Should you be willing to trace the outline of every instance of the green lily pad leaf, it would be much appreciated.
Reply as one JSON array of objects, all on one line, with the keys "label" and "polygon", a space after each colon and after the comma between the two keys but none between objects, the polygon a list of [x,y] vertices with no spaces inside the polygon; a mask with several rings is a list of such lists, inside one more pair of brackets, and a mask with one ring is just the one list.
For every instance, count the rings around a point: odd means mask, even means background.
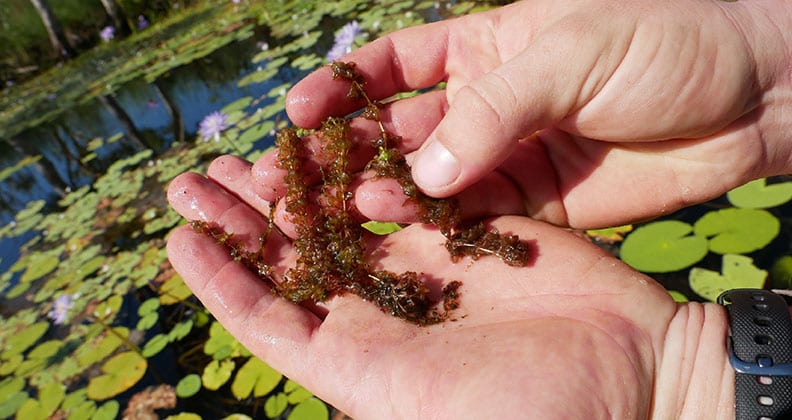
[{"label": "green lily pad leaf", "polygon": [[274,129],[274,122],[267,120],[248,129],[236,140],[240,143],[252,143],[264,137],[269,135],[270,131]]},{"label": "green lily pad leaf", "polygon": [[288,401],[287,397],[285,393],[280,392],[276,394],[272,395],[266,400],[264,408],[265,409],[265,413],[268,418],[276,418],[284,412],[288,406]]},{"label": "green lily pad leaf", "polygon": [[767,271],[755,267],[751,258],[741,255],[727,254],[722,257],[722,274],[709,270],[697,267],[690,270],[689,275],[689,283],[692,290],[699,295],[711,301],[715,301],[722,291],[739,288],[762,288],[767,278]]},{"label": "green lily pad leaf", "polygon": [[0,359],[8,360],[11,356],[22,353],[36,342],[45,334],[49,327],[49,323],[42,321],[14,333],[6,342],[4,346],[4,350],[2,354],[0,354]]},{"label": "green lily pad leaf", "polygon": [[114,318],[115,314],[119,311],[123,301],[122,297],[118,295],[112,295],[107,299],[98,304],[94,310],[93,315],[98,318],[108,320]]},{"label": "green lily pad leaf", "polygon": [[64,399],[66,394],[65,391],[65,387],[60,382],[50,382],[50,383],[40,388],[38,395],[39,402],[44,411],[51,415],[60,405]]},{"label": "green lily pad leaf", "polygon": [[765,177],[747,183],[728,192],[727,197],[730,203],[736,207],[744,208],[759,209],[775,207],[792,200],[792,182],[787,182],[775,184],[767,185]]},{"label": "green lily pad leaf", "polygon": [[29,399],[28,393],[24,391],[17,391],[7,394],[1,394],[0,401],[0,418],[9,418],[21,408]]},{"label": "green lily pad leaf", "polygon": [[159,290],[160,295],[159,298],[160,303],[164,305],[171,305],[182,301],[193,295],[192,292],[179,275],[175,274],[169,279],[163,283]]},{"label": "green lily pad leaf", "polygon": [[22,283],[19,283],[10,289],[5,294],[6,299],[14,299],[20,296],[30,289],[32,283],[26,282]]},{"label": "green lily pad leaf", "polygon": [[287,380],[287,381],[284,385],[284,391],[286,392],[289,404],[297,404],[313,396],[313,394],[309,391],[297,383],[291,380]]},{"label": "green lily pad leaf", "polygon": [[80,404],[69,410],[69,415],[66,420],[92,419],[92,416],[96,413],[97,409],[96,402],[88,400],[80,403]]},{"label": "green lily pad leaf", "polygon": [[78,406],[86,401],[86,388],[81,388],[77,390],[66,395],[60,407],[64,410],[70,410]]},{"label": "green lily pad leaf", "polygon": [[143,376],[147,368],[147,361],[134,351],[128,351],[116,355],[109,359],[102,367],[102,375],[92,378],[87,387],[87,397],[94,400],[102,400],[110,398],[123,392],[135,385]]},{"label": "green lily pad leaf", "polygon": [[193,327],[193,320],[189,319],[179,323],[174,326],[168,334],[168,338],[170,342],[181,340],[189,334]]},{"label": "green lily pad leaf", "polygon": [[51,357],[55,355],[61,348],[64,344],[64,342],[60,340],[50,340],[42,343],[37,346],[31,350],[28,354],[28,359],[46,359]]},{"label": "green lily pad leaf", "polygon": [[223,361],[213,360],[204,369],[202,376],[202,382],[205,388],[213,391],[218,389],[229,380],[235,367],[235,364],[233,360],[221,360]]},{"label": "green lily pad leaf", "polygon": [[764,210],[732,208],[708,212],[694,224],[694,234],[705,237],[712,237],[709,241],[709,249],[716,253],[723,254],[741,254],[753,252],[768,245],[780,232],[780,221],[770,213]]},{"label": "green lily pad leaf", "polygon": [[196,394],[201,388],[202,384],[201,377],[196,374],[189,374],[181,379],[177,384],[175,390],[177,396],[181,398],[188,398]]},{"label": "green lily pad leaf", "polygon": [[772,288],[777,289],[792,289],[792,256],[787,255],[779,258],[771,265],[770,273]]},{"label": "green lily pad leaf", "polygon": [[227,105],[221,109],[221,112],[227,115],[233,112],[242,110],[248,106],[253,102],[254,98],[251,96],[246,96],[235,101]]},{"label": "green lily pad leaf", "polygon": [[683,269],[694,264],[704,258],[708,251],[706,238],[698,235],[689,235],[693,230],[692,226],[684,222],[673,220],[667,220],[650,223],[638,228],[626,237],[622,245],[620,253],[622,260],[634,268],[642,272],[653,273],[671,272]]},{"label": "green lily pad leaf", "polygon": [[6,359],[0,361],[0,376],[8,375],[14,372],[21,364],[24,360],[24,357],[20,354],[15,354]]},{"label": "green lily pad leaf", "polygon": [[311,397],[302,401],[294,407],[287,418],[287,420],[325,420],[329,419],[329,411],[325,403],[315,397]]},{"label": "green lily pad leaf", "polygon": [[223,420],[254,420],[249,416],[243,414],[235,413],[220,419]]},{"label": "green lily pad leaf", "polygon": [[164,420],[202,420],[201,416],[197,414],[193,413],[184,412],[174,415],[169,416]]},{"label": "green lily pad leaf", "polygon": [[136,326],[136,329],[143,331],[147,330],[155,326],[159,318],[159,314],[156,312],[151,312],[140,318]]},{"label": "green lily pad leaf", "polygon": [[361,224],[362,227],[371,232],[378,235],[386,235],[400,230],[403,228],[398,223],[388,222],[367,221]]},{"label": "green lily pad leaf", "polygon": [[674,290],[669,290],[668,292],[672,297],[675,302],[688,302],[689,300],[686,295],[678,291]]},{"label": "green lily pad leaf", "polygon": [[219,322],[215,321],[210,326],[209,337],[204,344],[204,353],[211,356],[216,360],[221,360],[230,357],[237,357],[250,354]]},{"label": "green lily pad leaf", "polygon": [[120,408],[120,403],[116,400],[109,400],[96,409],[96,410],[92,417],[92,420],[112,420],[117,418]]},{"label": "green lily pad leaf", "polygon": [[110,355],[123,343],[121,337],[127,338],[129,334],[128,328],[124,327],[113,327],[111,332],[93,338],[84,343],[74,351],[74,356],[80,366],[85,368],[97,363]]},{"label": "green lily pad leaf", "polygon": [[20,282],[25,283],[36,280],[52,272],[57,267],[60,262],[59,258],[52,256],[43,256],[39,258],[32,258],[25,273],[20,277]]},{"label": "green lily pad leaf", "polygon": [[157,354],[163,350],[167,346],[169,342],[168,336],[164,334],[158,334],[147,341],[142,350],[142,355],[147,358],[149,358]]},{"label": "green lily pad leaf", "polygon": [[281,373],[275,370],[259,359],[255,357],[251,357],[238,371],[231,387],[232,392],[235,397],[240,400],[247,398],[252,394],[256,397],[260,397],[269,394],[280,382],[283,377]]}]

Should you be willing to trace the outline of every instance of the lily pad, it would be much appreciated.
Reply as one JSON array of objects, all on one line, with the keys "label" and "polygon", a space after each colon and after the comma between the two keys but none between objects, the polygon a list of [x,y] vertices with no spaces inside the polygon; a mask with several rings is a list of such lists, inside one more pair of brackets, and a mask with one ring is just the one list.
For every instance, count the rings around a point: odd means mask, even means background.
[{"label": "lily pad", "polygon": [[737,207],[742,208],[761,209],[775,207],[792,200],[792,182],[786,182],[768,185],[765,178],[761,178],[748,183],[732,190],[727,193],[727,197],[730,203]]},{"label": "lily pad", "polygon": [[189,374],[181,379],[177,384],[175,390],[177,396],[181,398],[188,398],[196,394],[201,388],[202,384],[201,377],[196,374]]},{"label": "lily pad", "polygon": [[315,397],[311,397],[302,401],[294,407],[287,418],[287,420],[327,420],[329,417],[329,411],[325,403]]},{"label": "lily pad", "polygon": [[733,208],[708,212],[697,221],[694,226],[694,234],[706,237],[712,237],[709,241],[709,249],[715,253],[724,254],[741,254],[753,252],[768,245],[780,232],[780,221],[766,210]]},{"label": "lily pad", "polygon": [[229,380],[235,367],[235,362],[232,360],[221,360],[223,361],[213,360],[205,367],[202,376],[202,382],[205,388],[213,391],[218,389]]},{"label": "lily pad", "polygon": [[2,354],[0,354],[0,359],[6,360],[15,355],[23,353],[26,350],[42,337],[49,328],[49,323],[45,322],[39,322],[21,330],[12,335],[4,345],[4,350]]},{"label": "lily pad", "polygon": [[168,334],[168,338],[170,342],[177,341],[182,339],[188,335],[192,329],[194,324],[191,318],[181,322],[180,322],[174,326]]},{"label": "lily pad", "polygon": [[270,393],[280,382],[283,377],[281,373],[277,371],[256,357],[250,357],[246,363],[239,369],[231,386],[232,393],[237,399],[241,400],[249,397],[252,393],[254,397],[261,397]]},{"label": "lily pad", "polygon": [[267,398],[264,408],[266,416],[269,418],[276,418],[284,412],[288,406],[288,400],[286,394],[280,391],[279,393],[271,395]]},{"label": "lily pad", "polygon": [[61,260],[55,256],[45,255],[40,257],[31,259],[27,269],[20,279],[20,282],[26,283],[36,280],[50,273],[57,267]]},{"label": "lily pad", "polygon": [[123,392],[135,385],[143,376],[147,368],[147,361],[134,351],[128,351],[116,355],[111,358],[103,365],[101,370],[104,374],[91,379],[87,387],[87,397],[94,400],[104,400],[110,398]]},{"label": "lily pad", "polygon": [[149,358],[159,353],[166,347],[169,342],[168,336],[164,334],[158,334],[147,341],[142,350],[142,355],[147,358]]},{"label": "lily pad", "polygon": [[788,255],[784,255],[776,260],[771,267],[770,274],[772,288],[777,289],[792,289],[792,256]]},{"label": "lily pad", "polygon": [[159,292],[160,293],[159,300],[162,305],[171,305],[179,302],[192,296],[192,292],[182,279],[178,274],[174,274],[160,287]]},{"label": "lily pad", "polygon": [[697,267],[690,270],[689,275],[689,281],[691,289],[699,295],[711,301],[715,301],[722,291],[739,288],[762,288],[767,278],[767,271],[759,269],[753,265],[753,259],[741,255],[727,254],[722,257],[722,274],[709,270]]},{"label": "lily pad", "polygon": [[693,231],[693,227],[686,223],[674,220],[668,220],[650,223],[640,227],[626,237],[622,245],[620,254],[623,261],[639,271],[650,273],[672,272],[683,269],[696,263],[705,257],[708,251],[706,238],[698,235],[690,235]]},{"label": "lily pad", "polygon": [[593,238],[604,242],[611,243],[620,242],[624,240],[624,235],[632,231],[633,229],[633,225],[624,225],[622,226],[599,229],[586,230],[587,235]]}]

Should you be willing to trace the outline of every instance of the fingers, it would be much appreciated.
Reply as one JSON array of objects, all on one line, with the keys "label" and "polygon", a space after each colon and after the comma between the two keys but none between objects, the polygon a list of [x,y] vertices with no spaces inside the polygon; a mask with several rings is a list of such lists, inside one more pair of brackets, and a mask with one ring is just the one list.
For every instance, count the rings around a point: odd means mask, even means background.
[{"label": "fingers", "polygon": [[[445,63],[449,22],[438,22],[392,33],[376,40],[369,44],[343,57],[343,61],[356,63],[356,69],[368,82],[365,88],[368,95],[374,100],[386,98],[394,94],[433,86],[444,79],[446,74]],[[345,98],[350,86],[346,81],[331,81],[331,69],[325,66],[303,79],[291,89],[287,96],[286,110],[291,121],[301,127],[316,128],[327,115],[340,116],[346,115],[362,106],[363,102],[355,103]]]},{"label": "fingers", "polygon": [[[397,147],[403,154],[417,149],[431,132],[444,115],[446,104],[443,92],[435,91],[389,104],[381,110],[380,117],[387,133],[402,137],[396,144],[390,146]],[[283,196],[285,192],[284,178],[287,172],[278,166],[278,150],[272,150],[261,157],[252,167],[253,188],[263,199],[271,201]],[[354,118],[350,124],[350,138],[353,144],[350,153],[349,169],[354,172],[362,169],[375,153],[370,141],[380,136],[379,127],[375,122],[361,118]],[[306,169],[309,183],[318,182],[320,177],[319,168],[320,153],[310,153],[306,162]],[[321,148],[320,141],[310,135],[305,146],[310,150],[317,150]]]},{"label": "fingers", "polygon": [[541,128],[555,125],[587,102],[600,87],[600,81],[608,78],[618,60],[602,60],[601,55],[612,58],[627,49],[623,44],[610,45],[611,37],[602,35],[583,38],[579,36],[588,24],[580,19],[563,19],[544,31],[522,52],[498,67],[458,89],[451,100],[446,115],[418,152],[413,165],[413,176],[417,185],[428,195],[439,197],[449,196],[462,190],[493,170],[509,156],[520,139],[527,137]]}]

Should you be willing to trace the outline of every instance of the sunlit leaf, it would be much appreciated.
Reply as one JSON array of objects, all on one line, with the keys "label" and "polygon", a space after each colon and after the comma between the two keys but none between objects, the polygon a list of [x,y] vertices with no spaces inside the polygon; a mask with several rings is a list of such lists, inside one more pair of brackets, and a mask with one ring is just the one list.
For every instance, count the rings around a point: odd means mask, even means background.
[{"label": "sunlit leaf", "polygon": [[764,210],[733,208],[708,212],[697,221],[694,226],[695,234],[704,237],[712,237],[709,241],[709,250],[721,254],[741,254],[753,252],[768,245],[780,232],[780,221],[770,213]]},{"label": "sunlit leaf", "polygon": [[0,359],[0,376],[8,375],[14,372],[21,364],[24,360],[23,354],[15,354],[10,356],[6,359]]},{"label": "sunlit leaf", "polygon": [[120,408],[120,403],[116,400],[109,400],[97,408],[92,417],[92,420],[112,420],[117,418]]},{"label": "sunlit leaf", "polygon": [[168,334],[168,338],[170,342],[181,340],[189,334],[193,327],[193,320],[189,319],[179,323],[174,326]]},{"label": "sunlit leaf", "polygon": [[205,388],[213,391],[218,389],[229,380],[235,367],[235,364],[233,360],[221,360],[223,361],[213,360],[205,367],[202,376],[202,383]]},{"label": "sunlit leaf", "polygon": [[156,298],[149,298],[140,305],[138,309],[138,316],[144,316],[148,314],[153,313],[158,310],[160,306],[160,301]]},{"label": "sunlit leaf", "polygon": [[142,350],[142,355],[147,358],[149,358],[157,354],[163,350],[167,346],[170,341],[167,335],[163,334],[157,334],[147,341]]},{"label": "sunlit leaf", "polygon": [[287,420],[325,420],[329,419],[329,411],[325,403],[313,396],[302,401],[294,407],[287,418]]},{"label": "sunlit leaf", "polygon": [[177,384],[175,390],[177,396],[181,398],[188,398],[196,394],[201,388],[202,384],[201,377],[196,374],[189,374],[181,379]]},{"label": "sunlit leaf", "polygon": [[201,416],[197,414],[193,413],[184,412],[174,415],[169,416],[164,420],[202,420]]},{"label": "sunlit leaf", "polygon": [[378,235],[386,235],[400,230],[403,228],[398,223],[388,222],[367,221],[361,224],[362,227],[371,232]]},{"label": "sunlit leaf", "polygon": [[767,272],[754,266],[751,258],[742,255],[724,254],[722,260],[722,274],[709,270],[697,267],[690,270],[689,275],[689,281],[691,289],[699,295],[711,301],[715,301],[722,291],[739,288],[762,288],[767,278]]},{"label": "sunlit leaf", "polygon": [[252,96],[247,96],[238,99],[222,108],[221,112],[227,115],[233,112],[242,110],[252,103],[254,99]]},{"label": "sunlit leaf", "polygon": [[776,260],[771,267],[770,274],[772,288],[777,289],[792,289],[792,256],[786,255],[776,259]]},{"label": "sunlit leaf", "polygon": [[142,357],[133,351],[120,353],[109,359],[102,367],[102,375],[92,378],[87,387],[87,397],[94,400],[103,400],[119,394],[134,386],[143,376],[147,368],[147,361]]},{"label": "sunlit leaf", "polygon": [[702,259],[708,252],[706,237],[696,235],[690,235],[693,231],[693,227],[681,221],[667,220],[647,224],[638,228],[626,237],[622,245],[620,253],[621,259],[637,270],[649,273],[672,272],[691,266]]},{"label": "sunlit leaf", "polygon": [[253,420],[250,416],[244,415],[245,414],[234,413],[223,418],[220,420]]},{"label": "sunlit leaf", "polygon": [[29,394],[24,391],[17,391],[6,394],[0,394],[0,418],[8,418],[18,411],[22,405],[26,403],[29,399]]},{"label": "sunlit leaf", "polygon": [[156,312],[152,312],[147,314],[139,319],[137,324],[136,329],[143,331],[150,329],[156,325],[160,315]]},{"label": "sunlit leaf", "polygon": [[106,300],[98,304],[93,312],[93,316],[102,319],[113,319],[117,313],[120,309],[123,302],[122,296],[116,295],[112,295]]},{"label": "sunlit leaf", "polygon": [[171,305],[180,302],[188,297],[192,296],[192,292],[182,279],[178,274],[175,274],[165,282],[159,289],[160,296],[159,297],[160,303],[164,305]]},{"label": "sunlit leaf", "polygon": [[2,354],[0,354],[0,359],[6,360],[12,356],[23,352],[31,346],[43,336],[49,327],[49,323],[45,322],[39,322],[14,333],[4,344],[4,350]]},{"label": "sunlit leaf", "polygon": [[251,357],[238,371],[231,387],[232,393],[236,398],[241,400],[249,397],[252,393],[254,397],[260,397],[269,394],[280,382],[283,377],[281,373],[275,370],[259,359],[255,357]]},{"label": "sunlit leaf", "polygon": [[288,406],[288,399],[285,393],[281,392],[269,396],[265,403],[264,409],[266,414],[268,418],[275,418],[281,415],[285,411]]},{"label": "sunlit leaf", "polygon": [[112,332],[108,332],[100,336],[94,338],[84,343],[74,351],[74,355],[80,366],[87,367],[99,362],[114,352],[123,342],[122,337],[128,337],[130,331],[125,327],[113,327]]},{"label": "sunlit leaf", "polygon": [[297,383],[291,380],[287,380],[284,386],[284,390],[287,395],[289,404],[297,404],[313,396],[313,394],[309,391]]},{"label": "sunlit leaf", "polygon": [[728,200],[736,207],[758,209],[769,208],[779,206],[791,200],[792,200],[792,182],[786,182],[767,185],[765,177],[748,183],[732,190],[727,193]]},{"label": "sunlit leaf", "polygon": [[45,255],[41,257],[31,259],[30,263],[27,269],[20,279],[20,282],[26,283],[36,280],[52,272],[57,267],[60,262],[60,259],[54,256]]},{"label": "sunlit leaf", "polygon": [[624,225],[622,226],[599,229],[587,230],[585,231],[587,235],[598,240],[609,243],[620,242],[624,240],[624,235],[632,231],[633,229],[633,225]]}]

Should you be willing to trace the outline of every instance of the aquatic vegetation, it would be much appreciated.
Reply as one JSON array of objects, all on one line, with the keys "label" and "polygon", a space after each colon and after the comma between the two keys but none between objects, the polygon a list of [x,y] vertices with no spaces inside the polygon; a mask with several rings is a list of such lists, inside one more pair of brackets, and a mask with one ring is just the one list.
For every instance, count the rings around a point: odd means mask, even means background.
[{"label": "aquatic vegetation", "polygon": [[210,140],[219,141],[221,132],[227,128],[228,116],[224,113],[220,111],[215,111],[204,118],[199,125],[199,133],[204,142]]},{"label": "aquatic vegetation", "polygon": [[337,60],[346,54],[352,51],[352,47],[356,39],[361,33],[361,29],[359,24],[355,19],[345,25],[336,33],[333,46],[324,57],[330,62]]},{"label": "aquatic vegetation", "polygon": [[101,30],[99,35],[102,40],[106,42],[108,42],[114,39],[115,37],[115,28],[111,26],[106,26]]}]

